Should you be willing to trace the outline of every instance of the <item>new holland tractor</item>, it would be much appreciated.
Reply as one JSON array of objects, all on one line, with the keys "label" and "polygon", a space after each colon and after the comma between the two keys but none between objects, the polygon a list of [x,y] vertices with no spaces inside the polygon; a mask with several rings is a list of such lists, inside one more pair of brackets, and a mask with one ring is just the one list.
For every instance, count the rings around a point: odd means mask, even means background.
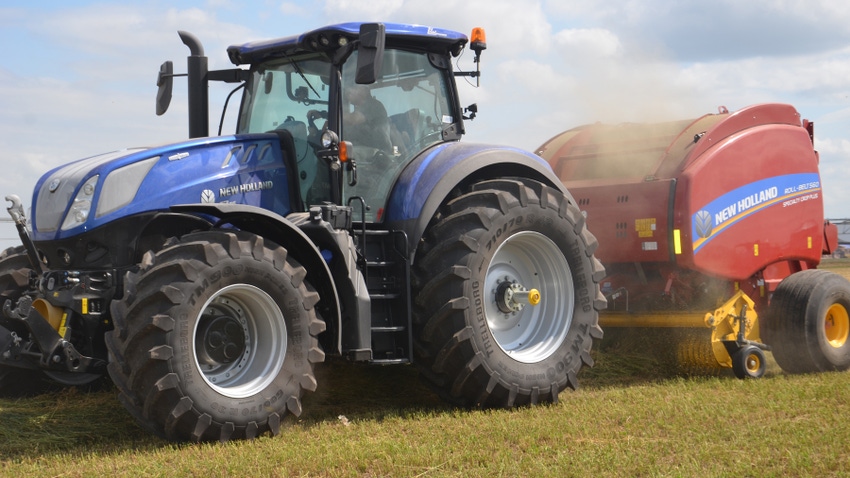
[{"label": "new holland tractor", "polygon": [[693,119],[650,124],[594,124],[574,128],[557,135],[537,149],[574,195],[601,247],[595,252],[609,274],[601,284],[609,306],[600,319],[608,343],[657,349],[661,358],[676,361],[686,373],[704,373],[730,368],[740,378],[757,378],[765,374],[768,349],[784,372],[797,373],[850,369],[850,283],[839,274],[817,269],[823,254],[831,254],[838,246],[837,227],[825,220],[818,154],[814,147],[814,123],[803,119],[793,106],[782,104],[759,104],[731,112],[725,109]]},{"label": "new holland tractor", "polygon": [[[455,77],[477,77],[480,54],[486,47],[482,29],[474,30],[472,40],[454,31],[415,25],[350,23],[324,27],[295,36],[228,47],[234,69],[209,71],[201,43],[190,33],[179,32],[190,52],[186,74],[176,74],[170,61],[160,67],[157,114],[168,109],[174,76],[187,76],[190,139],[176,144],[122,150],[90,157],[49,171],[36,183],[28,219],[20,197],[7,197],[23,245],[5,251],[0,259],[0,393],[15,393],[44,383],[82,387],[109,375],[126,409],[147,429],[170,440],[237,440],[279,431],[285,415],[302,413],[302,393],[319,388],[313,368],[328,356],[377,364],[414,363],[439,396],[462,407],[510,407],[557,400],[561,390],[577,387],[576,374],[590,359],[591,343],[602,336],[597,313],[607,304],[598,284],[606,273],[593,255],[597,245],[577,204],[544,159],[519,149],[459,142],[478,107],[461,107]],[[242,95],[235,134],[209,137],[208,82],[231,82]],[[474,51],[475,71],[453,71],[452,63],[468,45]]]}]

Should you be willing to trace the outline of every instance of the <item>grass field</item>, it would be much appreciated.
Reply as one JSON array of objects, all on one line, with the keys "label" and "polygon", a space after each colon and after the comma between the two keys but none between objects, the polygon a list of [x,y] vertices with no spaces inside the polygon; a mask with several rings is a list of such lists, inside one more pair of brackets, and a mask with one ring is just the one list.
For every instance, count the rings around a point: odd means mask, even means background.
[{"label": "grass field", "polygon": [[[596,366],[580,374],[582,389],[562,393],[557,404],[510,410],[461,410],[448,407],[421,384],[411,366],[377,367],[330,362],[319,369],[319,391],[306,397],[303,416],[290,419],[280,435],[247,442],[202,444],[175,444],[159,440],[139,428],[117,400],[114,388],[87,394],[68,391],[23,399],[0,399],[0,475],[9,476],[551,476],[850,476],[850,372],[786,376],[773,363],[761,380],[741,381],[728,376],[677,377],[668,365],[646,354],[595,351]],[[841,273],[850,273],[850,261],[829,261],[824,265]]]}]

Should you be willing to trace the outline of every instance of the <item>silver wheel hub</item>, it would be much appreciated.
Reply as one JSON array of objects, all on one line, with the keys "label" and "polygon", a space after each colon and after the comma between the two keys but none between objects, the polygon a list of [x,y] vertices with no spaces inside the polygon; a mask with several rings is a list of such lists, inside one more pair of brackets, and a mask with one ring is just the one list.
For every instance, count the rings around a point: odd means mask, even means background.
[{"label": "silver wheel hub", "polygon": [[194,329],[195,364],[207,384],[219,393],[232,398],[243,398],[256,394],[268,386],[282,368],[287,348],[287,330],[281,310],[269,295],[257,287],[246,284],[234,284],[220,290],[204,304]]},{"label": "silver wheel hub", "polygon": [[573,282],[570,266],[560,249],[551,239],[537,232],[525,231],[513,235],[504,241],[495,252],[485,278],[485,289],[489,295],[485,308],[488,327],[499,347],[512,358],[522,363],[537,363],[549,357],[559,349],[565,339],[570,327],[575,302]]}]

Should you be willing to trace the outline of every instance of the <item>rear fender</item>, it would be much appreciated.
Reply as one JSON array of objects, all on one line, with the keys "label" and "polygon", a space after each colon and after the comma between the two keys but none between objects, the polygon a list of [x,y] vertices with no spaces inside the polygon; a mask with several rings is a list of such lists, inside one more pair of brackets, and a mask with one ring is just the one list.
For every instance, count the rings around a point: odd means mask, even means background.
[{"label": "rear fender", "polygon": [[537,180],[561,191],[573,200],[566,188],[553,172],[548,163],[537,155],[519,149],[479,144],[454,142],[441,145],[425,152],[404,169],[393,189],[388,203],[387,224],[390,229],[404,230],[408,236],[409,249],[412,262],[418,244],[434,214],[456,188],[482,180],[513,177]]},{"label": "rear fender", "polygon": [[[174,205],[171,210],[178,213],[193,213],[218,218],[216,226],[231,225],[241,230],[250,232],[275,242],[286,248],[289,254],[304,266],[308,272],[308,279],[320,296],[319,310],[327,325],[327,329],[333,336],[332,341],[337,353],[341,352],[341,326],[340,303],[334,278],[320,251],[309,237],[291,221],[273,212],[257,207],[246,205],[221,203]],[[322,342],[328,352],[328,342]]]}]

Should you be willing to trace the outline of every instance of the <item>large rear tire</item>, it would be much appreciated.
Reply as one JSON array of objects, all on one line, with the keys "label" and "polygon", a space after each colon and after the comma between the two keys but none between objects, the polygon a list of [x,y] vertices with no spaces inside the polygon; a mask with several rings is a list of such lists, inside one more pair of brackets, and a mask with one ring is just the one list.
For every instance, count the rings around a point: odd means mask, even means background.
[{"label": "large rear tire", "polygon": [[598,285],[605,271],[593,255],[597,242],[587,230],[581,213],[562,192],[531,180],[495,180],[478,183],[445,204],[431,222],[415,260],[415,358],[425,380],[446,400],[460,406],[509,407],[557,400],[562,389],[578,386],[576,376],[583,365],[593,365],[590,353],[593,341],[603,336],[598,324],[598,311],[606,305]]},{"label": "large rear tire", "polygon": [[850,369],[850,286],[850,281],[839,275],[825,270],[807,270],[793,274],[782,281],[774,293],[769,308],[768,316],[761,325],[766,343],[772,347],[773,355],[778,365],[787,373],[807,373]]},{"label": "large rear tire", "polygon": [[201,441],[252,438],[267,432],[278,434],[281,420],[288,412],[300,416],[302,391],[317,389],[312,365],[325,359],[316,337],[326,328],[313,309],[320,297],[304,279],[306,270],[286,254],[286,249],[250,234],[218,231],[190,234],[160,252],[146,254],[140,272],[127,274],[123,300],[114,303],[111,310],[115,328],[106,338],[110,356],[109,373],[119,390],[122,403],[142,425],[167,439]]}]

